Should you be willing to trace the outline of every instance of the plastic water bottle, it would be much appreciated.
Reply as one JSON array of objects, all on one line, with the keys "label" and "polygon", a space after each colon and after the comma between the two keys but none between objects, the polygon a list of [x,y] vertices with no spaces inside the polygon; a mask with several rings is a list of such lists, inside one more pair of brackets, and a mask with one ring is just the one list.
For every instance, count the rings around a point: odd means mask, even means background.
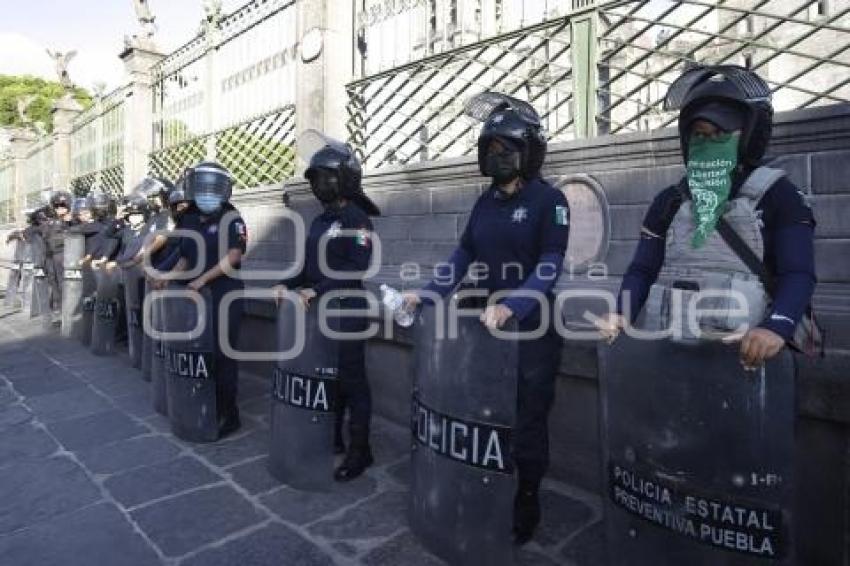
[{"label": "plastic water bottle", "polygon": [[403,327],[410,327],[414,321],[414,314],[405,309],[403,296],[395,289],[383,283],[380,287],[382,295],[382,302],[386,308],[392,312],[395,322]]}]

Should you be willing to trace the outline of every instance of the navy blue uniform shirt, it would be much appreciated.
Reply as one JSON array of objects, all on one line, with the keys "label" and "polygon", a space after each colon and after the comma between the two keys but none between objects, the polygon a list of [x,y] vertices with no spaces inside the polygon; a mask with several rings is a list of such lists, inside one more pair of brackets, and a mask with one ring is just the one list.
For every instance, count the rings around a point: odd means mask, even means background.
[{"label": "navy blue uniform shirt", "polygon": [[[761,231],[764,243],[766,269],[775,276],[776,292],[771,309],[760,326],[773,331],[788,341],[793,335],[795,328],[810,302],[816,282],[813,245],[815,221],[811,209],[802,193],[787,177],[783,177],[768,190],[757,205],[757,210],[761,212]],[[665,259],[665,237],[673,219],[678,191],[674,185],[664,190],[655,197],[644,219],[643,227],[657,237],[642,233],[633,259],[623,279],[620,293],[620,304],[625,291],[630,294],[632,319],[636,318],[645,303],[650,287],[657,279]],[[733,199],[746,177],[744,173],[737,177],[733,185],[731,198]],[[622,305],[618,304],[618,310],[622,314]]]},{"label": "navy blue uniform shirt", "polygon": [[[288,288],[310,287],[319,295],[332,290],[352,288],[362,288],[362,273],[368,269],[371,258],[373,225],[367,214],[352,201],[340,209],[327,208],[312,221],[305,245],[304,265],[298,275],[280,282]],[[319,260],[319,242],[326,233],[328,237],[324,243],[327,266],[338,272],[346,272],[352,275],[338,274],[334,276],[322,272]],[[349,232],[340,233],[341,229]]]},{"label": "navy blue uniform shirt", "polygon": [[[481,195],[474,206],[458,247],[445,265],[438,266],[435,280],[425,287],[446,297],[463,278],[473,262],[483,265],[478,274],[487,276],[476,279],[476,286],[490,292],[521,289],[549,294],[561,272],[568,242],[569,222],[569,209],[564,193],[538,178],[525,182],[518,192],[506,199],[494,185]],[[501,302],[511,310],[519,321],[530,320],[539,314],[539,303],[533,297],[508,296]]]},{"label": "navy blue uniform shirt", "polygon": [[[204,241],[205,253],[199,253],[196,242],[193,238],[185,237],[180,239],[179,250],[180,257],[187,259],[187,269],[192,269],[200,262],[202,274],[216,266],[232,249],[239,249],[243,254],[246,250],[247,242],[247,230],[244,221],[233,206],[227,202],[220,211],[210,216],[202,216],[196,208],[191,209],[185,213],[182,219],[182,229],[198,232]],[[208,283],[214,293],[218,291],[224,292],[242,287],[242,281],[223,275]],[[237,214],[229,220],[226,224],[222,223],[223,215],[234,210]],[[225,242],[227,248],[222,248],[220,231],[225,231],[226,235]],[[233,269],[239,269],[241,265],[235,265]]]}]

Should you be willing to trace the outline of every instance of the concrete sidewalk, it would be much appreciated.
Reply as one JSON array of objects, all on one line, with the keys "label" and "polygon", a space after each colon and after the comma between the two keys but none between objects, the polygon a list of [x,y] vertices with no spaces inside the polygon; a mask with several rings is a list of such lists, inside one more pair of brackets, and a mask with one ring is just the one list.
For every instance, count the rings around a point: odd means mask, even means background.
[{"label": "concrete sidewalk", "polygon": [[[82,565],[324,565],[434,565],[442,563],[419,546],[406,526],[409,433],[402,428],[376,417],[373,438],[376,464],[366,475],[327,494],[302,493],[280,484],[266,473],[268,380],[243,373],[239,386],[244,428],[235,436],[213,445],[190,445],[171,436],[168,421],[152,411],[148,386],[124,356],[97,358],[76,343],[42,331],[41,324],[20,313],[0,313],[0,555],[4,564],[19,566]],[[562,484],[547,482],[544,496],[544,523],[534,541],[518,553],[518,565],[566,564],[596,566],[601,563],[602,536],[599,498]]]}]

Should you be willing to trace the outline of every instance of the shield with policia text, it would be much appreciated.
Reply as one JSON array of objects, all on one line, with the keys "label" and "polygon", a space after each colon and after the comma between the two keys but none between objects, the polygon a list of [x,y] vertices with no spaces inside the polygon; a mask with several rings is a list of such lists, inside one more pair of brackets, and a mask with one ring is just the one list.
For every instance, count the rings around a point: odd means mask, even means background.
[{"label": "shield with policia text", "polygon": [[85,253],[85,237],[83,233],[71,230],[65,237],[65,241],[63,257],[63,265],[61,319],[61,336],[82,340],[84,327],[83,312],[83,273],[80,263]]},{"label": "shield with policia text", "polygon": [[46,258],[46,245],[44,239],[41,234],[35,233],[32,237],[30,245],[33,262],[33,271],[32,292],[30,306],[30,317],[35,318],[51,313],[49,287],[45,268]]},{"label": "shield with policia text", "polygon": [[9,271],[4,299],[4,306],[17,307],[21,304],[20,294],[23,275],[23,266],[25,259],[25,253],[26,243],[22,238],[17,238],[14,244],[15,247],[12,262]]},{"label": "shield with policia text", "polygon": [[713,342],[685,345],[665,340],[640,340],[621,335],[611,346],[600,345],[599,360],[604,448],[605,524],[611,564],[664,566],[795,565],[791,525],[795,404],[793,359],[786,350],[757,371],[744,371],[738,358],[738,346]]},{"label": "shield with policia text", "polygon": [[517,340],[498,339],[491,334],[476,317],[459,317],[457,337],[443,335],[446,317],[437,316],[440,308],[447,315],[446,305],[426,305],[416,322],[415,369],[412,402],[412,478],[409,514],[412,531],[428,550],[452,564],[508,564],[513,562],[512,529],[513,502],[516,486],[512,453],[512,432],[516,421],[518,346]]},{"label": "shield with policia text", "polygon": [[[168,371],[165,353],[165,344],[163,340],[153,338],[150,333],[145,333],[143,337],[142,362],[142,369],[143,377],[148,375],[151,382],[152,400],[152,405],[157,414],[168,415],[168,397],[167,393]],[[150,319],[149,324],[151,329],[161,332],[165,329],[164,322],[164,300],[156,300],[151,302],[150,308]],[[145,283],[145,297],[152,291],[150,283]]]},{"label": "shield with policia text", "polygon": [[94,306],[94,313],[91,342],[91,352],[96,355],[113,355],[116,351],[116,334],[119,324],[121,304],[119,300],[121,272],[118,268],[108,269],[102,266],[94,271],[97,282],[97,291]]},{"label": "shield with policia text", "polygon": [[[161,298],[164,315],[164,325],[167,333],[182,333],[186,335],[168,339],[165,354],[168,371],[168,381],[166,389],[168,397],[168,413],[173,434],[181,439],[193,442],[215,442],[218,438],[218,421],[217,416],[215,358],[213,325],[214,307],[210,291],[204,287],[199,293],[190,290],[182,283],[169,283],[168,291],[179,291],[181,294]],[[195,328],[199,331],[195,336],[189,335]]]},{"label": "shield with policia text", "polygon": [[[277,336],[278,352],[292,352],[297,355],[291,359],[276,362],[272,382],[271,409],[271,430],[268,469],[274,477],[296,489],[316,491],[328,491],[333,483],[333,456],[334,412],[338,382],[338,347],[336,341],[322,332],[319,322],[319,309],[315,306],[306,312],[295,294],[290,293],[281,302],[278,309]],[[327,321],[329,328],[339,331],[338,318],[328,315]],[[298,353],[293,347],[303,338],[303,349]],[[335,308],[335,300],[329,302],[329,309]]]},{"label": "shield with policia text", "polygon": [[[128,347],[132,368],[142,369],[143,339],[142,304],[144,288],[144,273],[141,266],[137,265],[123,269],[128,339]],[[143,372],[142,377],[146,380],[150,380],[150,375]]]}]

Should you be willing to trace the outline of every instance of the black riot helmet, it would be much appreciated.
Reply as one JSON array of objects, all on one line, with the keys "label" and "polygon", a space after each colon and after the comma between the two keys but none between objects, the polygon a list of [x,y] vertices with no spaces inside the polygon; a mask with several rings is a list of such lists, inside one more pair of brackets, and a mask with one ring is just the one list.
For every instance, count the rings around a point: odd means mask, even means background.
[{"label": "black riot helmet", "polygon": [[144,216],[146,221],[149,217],[151,212],[151,209],[147,198],[140,194],[133,194],[126,197],[125,203],[123,209],[123,215],[126,220],[130,216],[136,214],[140,214]]},{"label": "black riot helmet", "polygon": [[49,204],[54,211],[58,208],[62,207],[66,208],[69,212],[71,211],[74,198],[70,192],[66,190],[55,190],[50,197]]},{"label": "black riot helmet", "polygon": [[741,129],[739,148],[739,161],[750,166],[756,166],[764,155],[771,137],[773,113],[771,89],[765,81],[751,70],[735,65],[702,66],[698,65],[688,69],[671,84],[664,101],[664,111],[679,110],[679,131],[683,155],[687,161],[689,136],[692,123],[701,118],[711,121],[723,130]]},{"label": "black riot helmet", "polygon": [[214,162],[204,161],[186,170],[183,177],[183,187],[188,197],[193,201],[198,195],[207,194],[215,194],[222,197],[223,201],[231,199],[234,179],[230,172],[221,164]]},{"label": "black riot helmet", "polygon": [[485,92],[472,97],[463,109],[466,114],[484,123],[478,138],[478,154],[479,168],[483,176],[493,176],[487,165],[488,147],[492,141],[499,141],[502,145],[517,150],[520,154],[519,173],[525,180],[538,177],[545,158],[547,143],[538,112],[528,103],[500,93],[492,92]]},{"label": "black riot helmet", "polygon": [[98,220],[104,220],[109,216],[115,214],[115,202],[110,195],[98,189],[90,191],[86,198],[89,207],[92,211],[93,217]]},{"label": "black riot helmet", "polygon": [[73,200],[71,208],[71,214],[74,220],[80,221],[80,217],[83,212],[87,211],[91,213],[92,211],[87,198],[82,197],[78,197]]},{"label": "black riot helmet", "polygon": [[176,221],[182,216],[183,211],[178,210],[180,204],[184,204],[189,205],[191,201],[186,195],[183,185],[183,179],[181,178],[173,188],[168,192],[167,201],[171,218]]},{"label": "black riot helmet", "polygon": [[171,182],[164,178],[160,177],[147,177],[135,188],[133,192],[141,195],[148,199],[151,208],[154,213],[158,213],[167,203],[168,195],[174,186]]},{"label": "black riot helmet", "polygon": [[316,198],[326,205],[334,203],[343,198],[353,201],[370,216],[380,216],[380,210],[364,192],[362,186],[362,166],[350,145],[331,138],[315,130],[307,130],[298,137],[298,154],[310,162],[304,175],[309,182]]}]

